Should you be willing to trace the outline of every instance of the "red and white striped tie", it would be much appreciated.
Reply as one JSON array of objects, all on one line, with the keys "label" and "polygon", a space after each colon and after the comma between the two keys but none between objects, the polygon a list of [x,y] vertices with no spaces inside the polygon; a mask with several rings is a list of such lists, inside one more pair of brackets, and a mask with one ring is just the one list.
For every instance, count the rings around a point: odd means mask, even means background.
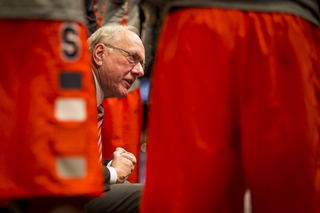
[{"label": "red and white striped tie", "polygon": [[99,156],[99,161],[101,164],[102,160],[102,149],[101,132],[101,128],[103,120],[104,110],[103,106],[101,103],[98,107],[98,116],[97,114],[98,118],[98,140]]}]

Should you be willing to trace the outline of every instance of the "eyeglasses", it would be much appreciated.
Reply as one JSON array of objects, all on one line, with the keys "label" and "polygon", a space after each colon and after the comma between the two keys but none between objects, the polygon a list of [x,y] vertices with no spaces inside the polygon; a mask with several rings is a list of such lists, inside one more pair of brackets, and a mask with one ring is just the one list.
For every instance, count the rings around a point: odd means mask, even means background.
[{"label": "eyeglasses", "polygon": [[138,61],[140,60],[135,59],[135,55],[122,49],[109,45],[105,44],[103,44],[107,47],[112,48],[123,52],[129,55],[131,59],[131,63],[134,63],[134,65],[138,64],[139,62],[143,70],[145,70],[145,63],[142,61]]}]

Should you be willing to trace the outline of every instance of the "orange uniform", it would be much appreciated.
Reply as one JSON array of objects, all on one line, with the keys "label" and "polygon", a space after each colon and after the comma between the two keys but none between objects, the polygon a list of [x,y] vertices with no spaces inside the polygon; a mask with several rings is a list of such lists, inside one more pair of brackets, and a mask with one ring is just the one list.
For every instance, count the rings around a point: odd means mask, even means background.
[{"label": "orange uniform", "polygon": [[301,17],[281,12],[264,12],[226,8],[219,8],[228,1],[210,1],[217,2],[217,7],[182,8],[172,11],[164,21],[157,50],[150,93],[146,182],[142,205],[142,212],[225,212],[243,212],[243,197],[246,187],[251,191],[253,212],[266,213],[300,212],[320,213],[320,144],[319,140],[320,124],[320,35],[318,26]]},{"label": "orange uniform", "polygon": [[[86,41],[88,37],[86,26],[81,20],[74,19],[55,13],[41,19],[39,15],[31,16],[32,8],[60,8],[60,12],[71,11],[70,4],[63,9],[64,1],[47,2],[49,7],[36,7],[34,1],[27,1],[16,7],[12,7],[11,14],[7,15],[4,11],[12,6],[8,1],[2,1],[0,12],[0,26],[2,30],[0,37],[1,54],[0,93],[2,100],[0,106],[0,116],[1,120],[0,137],[0,200],[56,196],[99,196],[102,191],[102,174],[101,167],[98,162],[96,102],[88,48]],[[72,2],[78,5],[81,10],[84,2]],[[23,13],[22,7],[29,9]]]},{"label": "orange uniform", "polygon": [[103,143],[102,145],[103,151],[102,153],[105,158],[112,156],[113,152],[117,147],[121,147],[129,151],[135,155],[137,159],[137,163],[134,169],[128,178],[128,181],[132,183],[139,183],[139,174],[140,170],[139,165],[140,145],[142,128],[143,118],[143,112],[142,101],[140,93],[140,89],[136,89],[128,94],[127,98],[112,98],[103,100],[104,112],[104,120],[102,124],[101,134]]}]

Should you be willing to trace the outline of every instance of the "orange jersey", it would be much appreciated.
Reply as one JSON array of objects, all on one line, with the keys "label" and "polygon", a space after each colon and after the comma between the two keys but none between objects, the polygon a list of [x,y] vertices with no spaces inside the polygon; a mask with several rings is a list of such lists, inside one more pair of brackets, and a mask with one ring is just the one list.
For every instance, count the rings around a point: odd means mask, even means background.
[{"label": "orange jersey", "polygon": [[140,88],[139,88],[129,93],[127,97],[123,98],[112,98],[103,100],[104,112],[104,117],[101,132],[103,156],[105,158],[110,158],[117,147],[121,147],[130,152],[136,157],[137,163],[134,169],[128,178],[128,181],[132,183],[139,183],[140,161],[140,145],[142,128],[143,116],[143,108],[142,101],[140,93]]}]

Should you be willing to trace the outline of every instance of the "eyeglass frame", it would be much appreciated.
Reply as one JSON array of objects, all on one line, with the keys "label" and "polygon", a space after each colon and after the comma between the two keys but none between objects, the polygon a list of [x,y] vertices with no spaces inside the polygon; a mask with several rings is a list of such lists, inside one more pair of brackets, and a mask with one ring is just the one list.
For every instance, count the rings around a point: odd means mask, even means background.
[{"label": "eyeglass frame", "polygon": [[135,64],[135,65],[139,63],[140,63],[141,66],[143,71],[145,70],[145,65],[147,65],[143,62],[139,62],[139,61],[134,59],[134,54],[122,49],[115,47],[111,45],[103,44],[107,47],[112,48],[123,52],[127,54],[131,57]]}]

